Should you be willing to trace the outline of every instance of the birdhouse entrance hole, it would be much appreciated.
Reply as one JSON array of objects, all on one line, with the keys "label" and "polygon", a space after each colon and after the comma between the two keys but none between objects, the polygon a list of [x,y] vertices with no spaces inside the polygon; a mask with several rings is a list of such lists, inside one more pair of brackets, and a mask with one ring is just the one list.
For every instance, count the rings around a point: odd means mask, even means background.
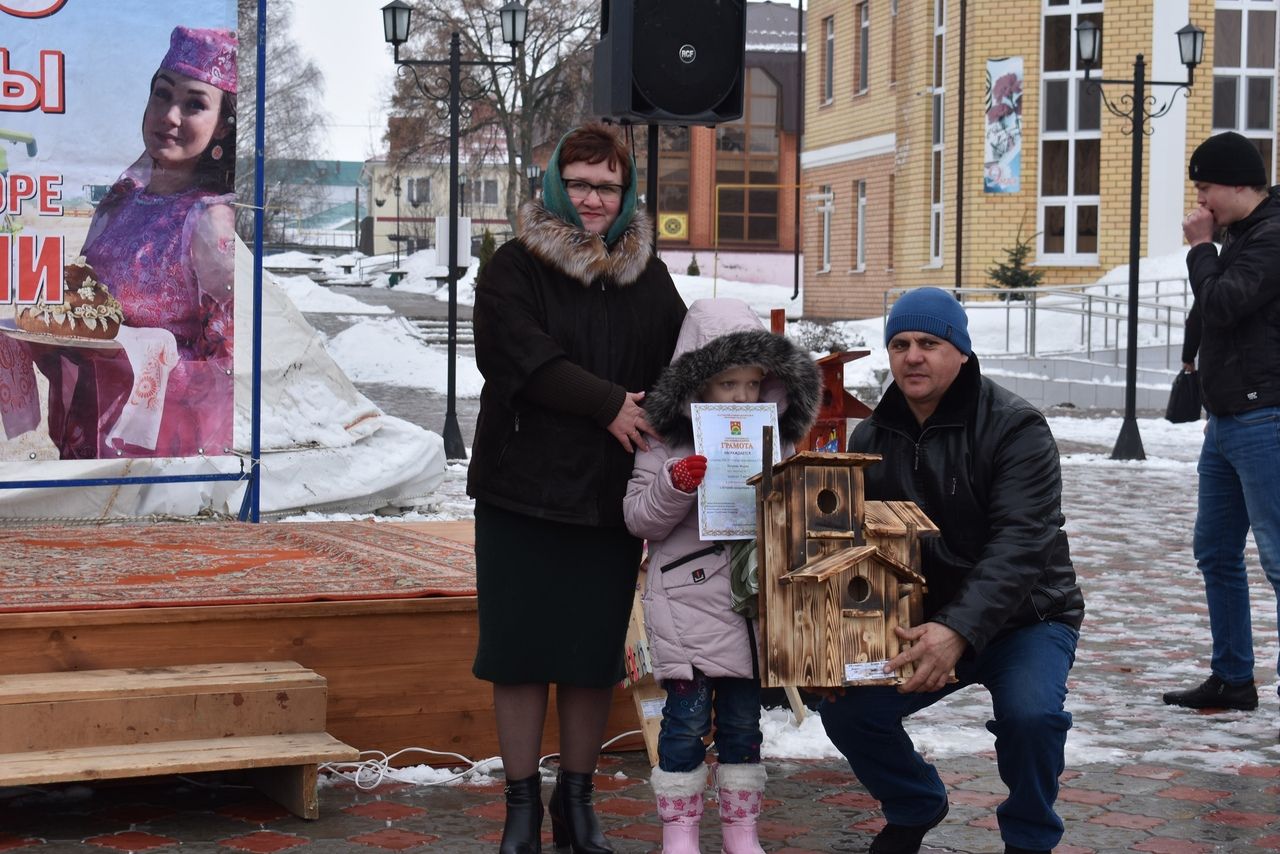
[{"label": "birdhouse entrance hole", "polygon": [[858,604],[866,602],[870,597],[872,592],[870,583],[868,579],[862,576],[854,576],[849,582],[847,592],[850,599],[853,603]]},{"label": "birdhouse entrance hole", "polygon": [[828,488],[823,488],[818,493],[816,498],[818,510],[824,514],[832,514],[839,506],[839,501],[838,497],[834,491]]}]

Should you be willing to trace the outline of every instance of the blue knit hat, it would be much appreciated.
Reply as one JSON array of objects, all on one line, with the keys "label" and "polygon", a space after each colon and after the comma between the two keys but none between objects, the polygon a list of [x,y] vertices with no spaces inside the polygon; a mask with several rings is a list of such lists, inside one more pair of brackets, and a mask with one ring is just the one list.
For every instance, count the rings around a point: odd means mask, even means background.
[{"label": "blue knit hat", "polygon": [[951,294],[937,287],[922,287],[906,293],[894,304],[888,316],[885,332],[885,342],[886,346],[895,335],[904,331],[915,331],[927,333],[948,341],[966,356],[971,354],[971,343],[967,328],[968,318],[962,306]]}]

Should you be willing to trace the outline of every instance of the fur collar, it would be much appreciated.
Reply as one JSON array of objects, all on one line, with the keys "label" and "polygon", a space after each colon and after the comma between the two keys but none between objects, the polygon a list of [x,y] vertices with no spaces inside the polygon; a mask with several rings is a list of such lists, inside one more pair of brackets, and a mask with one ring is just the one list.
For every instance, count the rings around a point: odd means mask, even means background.
[{"label": "fur collar", "polygon": [[760,402],[776,402],[779,410],[779,431],[783,439],[794,444],[802,440],[816,418],[821,391],[818,369],[810,356],[788,338],[760,329],[732,332],[718,337],[701,347],[688,351],[674,360],[645,397],[644,407],[651,424],[669,442],[692,442],[692,428],[689,407],[707,380],[724,370],[744,364],[761,365],[767,373],[761,389]]},{"label": "fur collar", "polygon": [[631,223],[622,233],[610,251],[602,237],[570,224],[551,213],[540,202],[530,201],[521,207],[519,221],[520,240],[538,260],[558,270],[587,287],[602,277],[610,279],[620,286],[633,285],[645,270],[652,254],[653,226],[645,211],[637,210]]}]

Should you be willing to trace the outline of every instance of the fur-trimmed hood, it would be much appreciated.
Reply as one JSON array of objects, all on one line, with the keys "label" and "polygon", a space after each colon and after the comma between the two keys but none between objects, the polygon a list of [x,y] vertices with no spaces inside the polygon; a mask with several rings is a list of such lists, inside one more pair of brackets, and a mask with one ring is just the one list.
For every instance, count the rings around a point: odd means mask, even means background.
[{"label": "fur-trimmed hood", "polygon": [[547,209],[539,201],[529,201],[521,207],[519,219],[519,237],[531,253],[540,261],[562,272],[587,287],[601,277],[607,277],[621,287],[635,283],[644,271],[652,255],[653,230],[651,221],[643,210],[636,210],[631,222],[610,250],[601,236],[566,222]]},{"label": "fur-trimmed hood", "polygon": [[817,415],[821,387],[818,369],[810,356],[788,338],[767,332],[752,308],[740,300],[724,298],[696,300],[689,308],[678,339],[673,360],[644,399],[645,414],[652,425],[668,442],[692,442],[691,404],[707,381],[718,373],[741,365],[759,365],[767,372],[761,386],[760,401],[777,403],[781,438],[798,445],[812,425]]}]

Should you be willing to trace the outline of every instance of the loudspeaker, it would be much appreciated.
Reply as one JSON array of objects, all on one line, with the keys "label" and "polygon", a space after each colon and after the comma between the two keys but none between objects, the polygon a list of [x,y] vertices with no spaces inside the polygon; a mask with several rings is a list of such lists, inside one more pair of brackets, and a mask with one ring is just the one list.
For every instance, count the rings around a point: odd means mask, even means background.
[{"label": "loudspeaker", "polygon": [[593,54],[593,109],[599,115],[646,124],[712,124],[739,119],[743,112],[746,17],[745,0],[602,0],[601,38]]}]

